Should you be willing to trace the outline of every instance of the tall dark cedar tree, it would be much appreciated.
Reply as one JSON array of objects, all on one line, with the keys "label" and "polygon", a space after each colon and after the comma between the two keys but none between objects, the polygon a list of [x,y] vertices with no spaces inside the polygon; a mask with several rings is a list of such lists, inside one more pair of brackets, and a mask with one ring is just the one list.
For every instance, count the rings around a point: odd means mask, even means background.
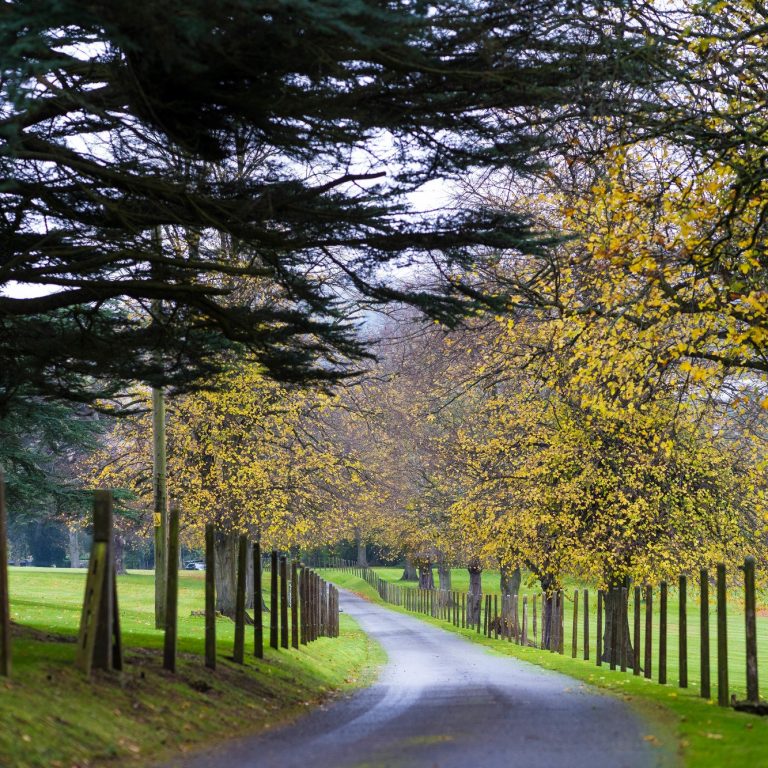
[{"label": "tall dark cedar tree", "polygon": [[13,281],[57,288],[37,299],[0,294],[0,402],[23,384],[32,392],[86,399],[131,379],[183,389],[215,367],[225,351],[252,355],[280,380],[333,379],[365,351],[351,317],[354,306],[404,302],[449,325],[477,306],[502,303],[503,297],[482,296],[473,286],[473,268],[484,253],[505,247],[533,253],[547,244],[518,217],[493,210],[415,215],[406,196],[428,182],[500,164],[522,172],[538,164],[547,140],[546,124],[530,116],[590,113],[616,79],[640,77],[649,56],[643,43],[618,34],[589,2],[543,3],[533,0],[422,2],[363,0],[104,0],[11,0],[0,5],[0,290]]}]

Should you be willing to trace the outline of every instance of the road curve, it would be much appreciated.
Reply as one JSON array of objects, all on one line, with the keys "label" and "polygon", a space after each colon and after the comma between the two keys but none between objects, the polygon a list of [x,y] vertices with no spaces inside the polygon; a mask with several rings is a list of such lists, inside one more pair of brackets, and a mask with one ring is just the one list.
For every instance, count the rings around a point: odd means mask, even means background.
[{"label": "road curve", "polygon": [[214,750],[178,757],[167,768],[443,768],[648,768],[661,763],[659,751],[642,738],[649,730],[618,698],[597,694],[571,678],[493,653],[456,635],[343,592],[341,608],[356,619],[365,631],[381,643],[389,658],[374,686],[320,709],[283,728],[216,746]]}]

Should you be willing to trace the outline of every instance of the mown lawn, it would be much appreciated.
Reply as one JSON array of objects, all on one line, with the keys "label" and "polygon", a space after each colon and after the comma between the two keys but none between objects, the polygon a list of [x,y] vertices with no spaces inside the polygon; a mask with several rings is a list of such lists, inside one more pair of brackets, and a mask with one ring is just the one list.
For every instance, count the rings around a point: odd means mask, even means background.
[{"label": "mown lawn", "polygon": [[[450,623],[418,615],[425,620],[458,633],[499,653],[511,655],[537,665],[565,673],[583,682],[611,692],[631,702],[648,720],[648,741],[679,755],[682,764],[694,768],[751,768],[768,765],[768,719],[739,713],[729,708],[718,707],[715,701],[698,697],[698,596],[689,588],[688,600],[689,612],[689,688],[677,688],[677,598],[670,591],[668,685],[660,685],[656,682],[658,629],[658,597],[655,598],[654,651],[654,679],[650,680],[619,671],[611,672],[607,664],[597,668],[594,661],[595,597],[591,590],[591,661],[583,661],[580,644],[578,659],[570,658],[570,603],[566,610],[567,639],[563,656],[531,647],[524,647],[502,640],[488,639],[472,630],[455,628]],[[733,595],[729,614],[729,637],[731,690],[741,695],[744,688],[744,626],[740,603]],[[351,574],[338,571],[322,570],[324,577],[378,602],[378,593],[363,580]],[[765,664],[768,659],[768,625],[763,617],[758,626],[761,678],[768,686],[768,671]],[[714,641],[715,631],[714,603],[710,607],[713,638],[712,657],[712,694],[717,697]],[[499,592],[498,573],[485,572],[483,586],[490,594]],[[378,575],[390,581],[399,580],[403,570],[376,568]],[[456,570],[452,577],[455,588],[463,591],[466,587],[466,574]],[[523,588],[522,594],[534,594],[534,588]],[[574,583],[568,585],[572,599]]]},{"label": "mown lawn", "polygon": [[45,768],[151,764],[175,752],[188,750],[229,736],[257,730],[294,717],[322,699],[365,683],[385,657],[379,646],[368,639],[351,619],[342,614],[340,639],[322,639],[296,650],[267,651],[263,661],[253,658],[252,629],[247,636],[249,653],[244,667],[230,661],[234,624],[224,617],[217,621],[218,667],[214,673],[203,667],[204,617],[191,614],[203,609],[204,573],[181,572],[179,601],[178,670],[174,676],[162,670],[162,633],[154,628],[154,586],[152,573],[134,572],[117,579],[126,662],[123,674],[96,674],[90,683],[72,666],[86,572],[58,569],[11,568],[10,577],[12,618],[14,622],[13,674],[9,681],[0,678],[0,765],[4,768]]}]

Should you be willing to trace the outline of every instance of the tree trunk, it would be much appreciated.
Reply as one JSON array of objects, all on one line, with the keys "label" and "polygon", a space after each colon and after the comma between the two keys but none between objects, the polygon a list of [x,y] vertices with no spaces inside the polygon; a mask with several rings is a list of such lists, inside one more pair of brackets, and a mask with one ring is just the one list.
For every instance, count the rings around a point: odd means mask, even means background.
[{"label": "tree trunk", "polygon": [[[626,585],[622,584],[606,591],[604,598],[604,622],[603,653],[602,660],[607,663],[611,663],[612,651],[612,632],[614,624],[614,610],[618,608],[620,617],[622,615],[621,596],[621,587]],[[633,651],[630,632],[628,610],[624,621],[623,638],[623,646],[627,663],[630,667],[633,662]],[[615,662],[617,667],[621,665],[622,649],[617,646],[617,657]],[[627,589],[627,600],[629,596],[629,589]]]},{"label": "tree trunk", "polygon": [[113,538],[113,547],[115,570],[117,574],[122,575],[126,574],[127,570],[125,566],[125,538],[117,532]]},{"label": "tree trunk", "polygon": [[216,569],[215,576],[216,598],[216,610],[234,620],[235,612],[238,536],[234,534],[228,534],[217,532],[215,536],[215,547]]},{"label": "tree trunk", "polygon": [[[510,573],[505,566],[500,568],[500,587],[502,598],[502,618],[507,622],[507,626],[511,628],[516,636],[519,631],[519,625],[512,626],[513,614],[514,595],[519,595],[521,583],[521,568],[518,566]],[[509,600],[504,599],[505,595],[509,595]]]},{"label": "tree trunk", "polygon": [[69,544],[70,568],[80,568],[79,533],[75,530],[70,529],[68,533],[69,539],[68,546]]},{"label": "tree trunk", "polygon": [[480,622],[480,616],[482,601],[482,585],[481,580],[482,568],[476,564],[471,564],[468,566],[469,578],[469,591],[467,597],[467,619],[469,623],[475,626]]},{"label": "tree trunk", "polygon": [[246,559],[246,609],[254,609],[254,572],[253,557],[251,556],[250,547],[249,548],[248,555]]},{"label": "tree trunk", "polygon": [[430,590],[434,589],[434,579],[431,561],[427,561],[418,565],[419,577],[419,588]]},{"label": "tree trunk", "polygon": [[542,649],[550,649],[550,643],[552,635],[554,612],[554,596],[551,592],[555,584],[555,578],[549,575],[540,576],[540,582],[543,593],[541,622],[542,620]]},{"label": "tree trunk", "polygon": [[447,564],[440,562],[437,564],[439,589],[442,591],[451,591],[451,569]]},{"label": "tree trunk", "polygon": [[359,528],[355,530],[355,539],[357,551],[357,567],[368,567],[367,559],[366,544],[363,539]]},{"label": "tree trunk", "polygon": [[418,581],[418,576],[417,571],[415,565],[411,561],[406,559],[403,573],[400,580],[403,581]]}]

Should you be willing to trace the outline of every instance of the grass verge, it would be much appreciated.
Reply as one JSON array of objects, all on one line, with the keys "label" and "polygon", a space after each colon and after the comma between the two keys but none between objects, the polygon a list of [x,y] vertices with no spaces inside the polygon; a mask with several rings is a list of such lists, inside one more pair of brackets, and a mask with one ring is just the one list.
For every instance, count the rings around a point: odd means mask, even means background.
[{"label": "grass verge", "polygon": [[352,619],[342,615],[340,638],[319,640],[298,650],[267,651],[265,660],[250,658],[241,666],[230,661],[234,624],[226,618],[217,622],[218,668],[214,673],[203,666],[204,618],[192,613],[203,609],[203,573],[180,573],[179,634],[179,661],[176,675],[162,671],[162,633],[154,629],[154,588],[151,574],[133,573],[119,578],[118,585],[126,662],[123,674],[96,674],[89,684],[73,666],[76,635],[85,577],[84,572],[27,568],[11,570],[12,616],[15,622],[13,677],[0,683],[0,765],[15,768],[84,768],[88,766],[141,766],[236,735],[258,731],[294,718],[319,702],[370,682],[385,653],[361,631]]},{"label": "grass verge", "polygon": [[[578,680],[628,701],[645,718],[649,728],[646,738],[652,743],[676,755],[680,764],[690,768],[750,768],[768,765],[768,719],[739,713],[729,708],[720,708],[710,700],[704,700],[696,695],[696,688],[682,689],[635,677],[631,673],[611,672],[607,666],[597,667],[594,661],[586,661],[486,637],[472,630],[456,628],[450,623],[387,605],[390,609],[406,613],[484,645],[495,652],[512,656],[539,666],[566,674]],[[342,571],[322,570],[323,577],[370,600],[384,604],[377,592],[362,579]]]}]

